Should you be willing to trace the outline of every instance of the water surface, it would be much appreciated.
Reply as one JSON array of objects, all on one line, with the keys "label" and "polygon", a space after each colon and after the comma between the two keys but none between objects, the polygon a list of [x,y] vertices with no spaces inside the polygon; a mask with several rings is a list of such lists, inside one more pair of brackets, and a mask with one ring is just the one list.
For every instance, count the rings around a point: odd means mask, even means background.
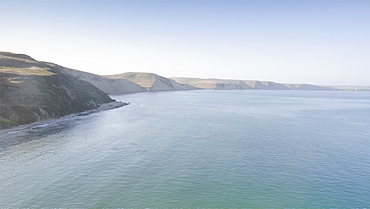
[{"label": "water surface", "polygon": [[143,93],[115,96],[115,99],[132,103],[127,106],[94,114],[55,121],[15,133],[2,134],[0,142],[0,207],[101,207],[158,208],[179,207],[188,208],[213,207],[230,208],[234,207],[351,208],[370,207],[370,116],[370,92],[252,91],[181,91],[177,92]]}]

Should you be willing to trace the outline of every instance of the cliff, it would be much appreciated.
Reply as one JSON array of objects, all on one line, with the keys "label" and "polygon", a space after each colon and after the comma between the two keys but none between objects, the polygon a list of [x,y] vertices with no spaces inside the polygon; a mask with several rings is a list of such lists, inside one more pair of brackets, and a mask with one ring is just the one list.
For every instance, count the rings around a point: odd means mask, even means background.
[{"label": "cliff", "polygon": [[113,101],[109,96],[99,89],[88,82],[80,80],[70,75],[63,73],[60,66],[51,63],[39,62],[32,58],[26,55],[0,52],[0,128],[8,128],[14,126],[33,122],[41,120],[56,118],[73,113],[94,109],[104,103],[112,102]]}]

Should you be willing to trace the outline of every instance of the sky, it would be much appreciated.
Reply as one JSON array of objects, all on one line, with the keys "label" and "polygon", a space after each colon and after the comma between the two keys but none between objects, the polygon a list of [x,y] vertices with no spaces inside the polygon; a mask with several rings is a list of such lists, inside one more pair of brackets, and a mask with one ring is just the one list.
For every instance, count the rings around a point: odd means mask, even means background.
[{"label": "sky", "polygon": [[5,51],[30,55],[37,60],[51,62],[70,68],[102,75],[115,74],[127,72],[151,72],[167,77],[192,77],[274,81],[282,83],[304,83],[320,85],[370,85],[370,0],[246,0],[181,0],[146,0],[0,0],[0,51]]}]

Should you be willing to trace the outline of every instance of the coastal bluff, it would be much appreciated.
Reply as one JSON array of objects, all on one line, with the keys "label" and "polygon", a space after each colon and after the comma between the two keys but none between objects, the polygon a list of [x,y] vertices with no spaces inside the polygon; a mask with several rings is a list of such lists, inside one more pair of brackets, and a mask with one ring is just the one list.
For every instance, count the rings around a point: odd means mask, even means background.
[{"label": "coastal bluff", "polygon": [[90,83],[64,73],[60,70],[62,67],[52,63],[43,62],[39,62],[27,55],[4,52],[0,52],[0,129],[8,128],[19,125],[44,120],[58,118],[70,114],[94,109],[105,103],[109,103],[114,101],[105,93]]},{"label": "coastal bluff", "polygon": [[301,90],[324,91],[329,91],[340,90],[335,88],[331,87],[320,86],[307,84],[283,84],[270,81],[241,80],[221,79],[215,79],[211,78],[207,79],[195,78],[175,77],[170,79],[172,79],[183,85],[189,85],[199,89],[218,90]]}]

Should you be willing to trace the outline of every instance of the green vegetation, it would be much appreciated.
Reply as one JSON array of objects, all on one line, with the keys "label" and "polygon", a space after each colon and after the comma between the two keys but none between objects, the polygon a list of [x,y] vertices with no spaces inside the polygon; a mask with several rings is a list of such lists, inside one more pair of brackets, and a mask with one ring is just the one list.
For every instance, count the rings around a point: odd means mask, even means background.
[{"label": "green vegetation", "polygon": [[11,120],[7,119],[0,115],[0,124],[12,124],[13,122]]},{"label": "green vegetation", "polygon": [[9,119],[7,119],[0,115],[0,129],[5,128],[16,125],[17,124],[13,121]]}]

